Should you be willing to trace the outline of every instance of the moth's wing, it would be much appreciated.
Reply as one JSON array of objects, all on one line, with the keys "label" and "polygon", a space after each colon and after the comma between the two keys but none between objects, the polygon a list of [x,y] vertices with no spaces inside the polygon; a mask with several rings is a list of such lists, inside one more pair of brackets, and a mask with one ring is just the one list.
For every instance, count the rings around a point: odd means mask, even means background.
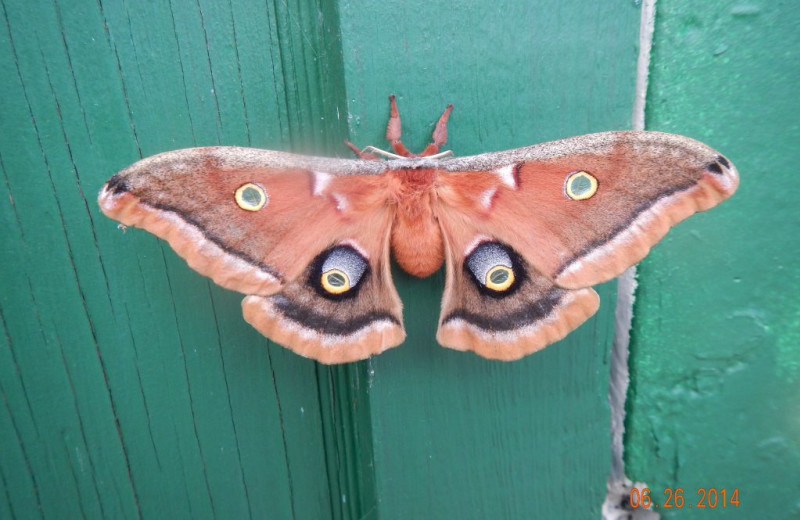
[{"label": "moth's wing", "polygon": [[510,245],[540,272],[560,286],[567,288],[587,287],[611,279],[643,258],[671,227],[696,212],[711,208],[731,195],[738,185],[738,174],[732,163],[716,151],[690,138],[665,133],[632,131],[592,134],[510,151],[444,161],[441,166],[462,179],[457,190],[446,187],[439,191],[446,203],[454,204],[479,221],[486,234]]},{"label": "moth's wing", "polygon": [[[196,270],[223,287],[247,294],[270,294],[280,290],[287,281],[294,279],[317,254],[343,235],[337,231],[342,216],[330,194],[321,189],[332,179],[354,173],[361,163],[366,169],[373,166],[368,162],[327,160],[329,168],[313,162],[318,159],[272,151],[232,147],[207,147],[166,152],[140,161],[114,175],[101,189],[98,202],[106,215],[124,224],[143,228],[165,240]],[[265,189],[268,199],[261,210],[248,211],[239,206],[235,199],[236,190],[248,183],[258,184]]]},{"label": "moth's wing", "polygon": [[[245,318],[266,336],[304,355],[329,364],[359,360],[403,342],[404,334],[400,301],[389,274],[389,236],[393,209],[386,203],[383,177],[379,175],[383,163],[366,161],[326,160],[247,148],[213,147],[168,152],[140,161],[111,178],[100,192],[99,203],[105,214],[127,225],[141,227],[166,240],[192,267],[224,287],[250,295],[242,302]],[[331,280],[333,284],[323,285],[323,274],[334,269],[349,277],[349,290],[341,291],[341,278]]]},{"label": "moth's wing", "polygon": [[[598,295],[588,287],[619,275],[624,269],[639,261],[671,226],[698,211],[708,209],[731,195],[739,183],[735,167],[716,151],[685,137],[649,132],[614,132],[583,136],[511,151],[443,161],[436,167],[453,172],[440,175],[436,210],[446,243],[447,277],[437,338],[442,345],[461,350],[473,350],[487,358],[516,359],[564,337],[597,310]],[[510,273],[514,282],[506,287]]]},{"label": "moth's wing", "polygon": [[559,287],[539,272],[515,249],[512,243],[500,241],[496,237],[486,234],[479,221],[458,208],[444,204],[436,208],[445,243],[446,267],[446,281],[437,339],[441,345],[458,350],[473,351],[487,359],[514,360],[538,350],[564,337],[596,312],[600,301],[597,293],[591,288],[572,290]]}]

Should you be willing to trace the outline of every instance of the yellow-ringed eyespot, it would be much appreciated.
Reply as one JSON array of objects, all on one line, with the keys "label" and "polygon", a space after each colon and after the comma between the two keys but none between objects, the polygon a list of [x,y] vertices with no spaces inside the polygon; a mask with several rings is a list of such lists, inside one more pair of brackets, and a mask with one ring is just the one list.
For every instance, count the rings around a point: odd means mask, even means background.
[{"label": "yellow-ringed eyespot", "polygon": [[246,183],[239,187],[235,193],[235,201],[240,208],[249,211],[257,211],[266,206],[269,200],[269,196],[266,190],[261,185],[253,183]]},{"label": "yellow-ringed eyespot", "polygon": [[565,195],[573,200],[585,200],[591,198],[596,192],[598,188],[598,181],[594,176],[584,171],[575,171],[567,175],[564,186]]},{"label": "yellow-ringed eyespot", "polygon": [[486,276],[486,279],[484,285],[489,289],[496,291],[506,291],[513,283],[515,278],[512,268],[504,265],[496,265],[490,269]]},{"label": "yellow-ringed eyespot", "polygon": [[335,296],[343,295],[355,289],[366,272],[368,266],[367,262],[356,249],[348,245],[341,245],[328,250],[318,257],[321,263],[319,270],[319,279],[320,287],[324,294]]},{"label": "yellow-ringed eyespot", "polygon": [[482,291],[492,295],[505,294],[517,287],[519,279],[518,273],[521,268],[519,260],[515,261],[518,257],[509,247],[497,242],[483,242],[470,252],[465,260],[465,265],[473,276],[478,286]]},{"label": "yellow-ringed eyespot", "polygon": [[328,292],[332,294],[340,294],[349,290],[350,290],[350,280],[346,273],[338,269],[331,269],[322,273],[321,280],[322,287]]}]

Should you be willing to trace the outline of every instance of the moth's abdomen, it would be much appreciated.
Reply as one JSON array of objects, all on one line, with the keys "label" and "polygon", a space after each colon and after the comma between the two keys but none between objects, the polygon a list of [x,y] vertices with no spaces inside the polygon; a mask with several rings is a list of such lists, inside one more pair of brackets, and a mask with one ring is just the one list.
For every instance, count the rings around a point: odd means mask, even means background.
[{"label": "moth's abdomen", "polygon": [[444,260],[444,251],[441,230],[434,218],[431,211],[427,211],[425,215],[421,215],[417,218],[410,219],[401,213],[398,214],[393,227],[391,237],[391,244],[395,259],[403,270],[417,277],[426,277],[432,274],[440,268]]},{"label": "moth's abdomen", "polygon": [[427,277],[440,268],[444,260],[444,250],[441,229],[433,213],[434,185],[437,175],[437,171],[425,169],[401,170],[390,173],[392,198],[396,206],[395,217],[391,234],[391,244],[395,259],[404,271],[418,277]]}]

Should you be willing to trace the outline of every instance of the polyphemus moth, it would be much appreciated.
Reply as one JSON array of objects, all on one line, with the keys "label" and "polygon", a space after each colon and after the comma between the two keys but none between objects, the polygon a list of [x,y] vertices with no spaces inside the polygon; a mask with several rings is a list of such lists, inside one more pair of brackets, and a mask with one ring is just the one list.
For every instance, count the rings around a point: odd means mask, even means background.
[{"label": "polyphemus moth", "polygon": [[428,276],[445,264],[447,273],[436,340],[443,346],[501,360],[516,360],[564,337],[597,311],[600,299],[591,286],[613,278],[643,258],[674,224],[729,197],[738,186],[738,174],[732,163],[716,151],[687,137],[655,132],[625,131],[590,134],[507,151],[457,158],[438,153],[447,137],[448,106],[436,125],[431,143],[417,156],[402,144],[400,119],[393,95],[386,136],[395,153],[379,152],[390,160],[379,160],[373,147],[360,151],[349,143],[360,159],[334,159],[239,147],[205,147],[166,152],[140,161],[114,175],[102,188],[98,200],[103,213],[125,225],[141,227],[165,240],[196,270],[225,288],[246,294],[242,304],[245,319],[264,335],[304,356],[329,364],[361,360],[404,342],[401,303],[390,274],[390,250],[401,268],[418,277]]}]

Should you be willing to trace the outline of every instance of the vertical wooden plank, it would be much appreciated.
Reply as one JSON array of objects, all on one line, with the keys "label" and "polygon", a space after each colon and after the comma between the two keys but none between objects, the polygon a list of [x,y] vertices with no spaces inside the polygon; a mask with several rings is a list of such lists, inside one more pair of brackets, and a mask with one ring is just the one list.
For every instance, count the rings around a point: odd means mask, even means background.
[{"label": "vertical wooden plank", "polygon": [[[94,282],[81,278],[81,266],[97,262],[87,207],[63,123],[64,111],[53,79],[54,67],[48,66],[46,59],[65,59],[64,46],[57,43],[62,31],[52,5],[33,22],[21,5],[4,4],[3,70],[4,84],[3,109],[5,130],[0,150],[6,195],[3,199],[4,226],[9,236],[3,252],[3,295],[2,310],[10,372],[17,376],[3,384],[10,421],[15,429],[15,439],[33,483],[36,506],[30,510],[51,518],[61,512],[78,516],[136,516],[135,492],[126,471],[126,455],[119,442],[113,414],[113,399],[103,382],[102,359],[97,356],[98,338],[90,323],[86,294]],[[19,503],[12,501],[11,507],[15,514],[25,514],[24,496]],[[50,42],[39,40],[40,32],[50,31],[53,37]],[[80,116],[74,120],[75,126],[85,130],[85,120]],[[107,482],[107,492],[102,494],[97,481]],[[88,247],[78,248],[70,241],[81,241]],[[13,476],[11,465],[2,473]]]},{"label": "vertical wooden plank", "polygon": [[[379,511],[380,518],[596,518],[605,493],[609,447],[609,419],[606,401],[607,357],[614,306],[614,284],[599,288],[604,302],[598,315],[566,340],[522,361],[505,364],[439,348],[434,339],[443,282],[442,272],[427,280],[414,280],[396,271],[409,336],[405,344],[369,361],[369,391]],[[453,103],[448,146],[459,155],[506,149],[592,131],[627,128],[630,122],[637,51],[639,9],[633,2],[585,4],[557,2],[477,2],[462,10],[447,2],[431,1],[367,5],[341,2],[340,12],[352,139],[359,145],[386,145],[383,136],[388,111],[387,95],[397,93],[403,119],[405,143],[420,150],[429,139],[433,123],[448,103]]]},{"label": "vertical wooden plank", "polygon": [[376,518],[380,510],[379,497],[376,489],[369,393],[366,361],[333,367],[318,366],[318,372],[320,381],[321,403],[323,414],[322,428],[326,443],[326,467],[328,475],[333,516],[337,519],[363,519]]},{"label": "vertical wooden plank", "polygon": [[[741,185],[736,195],[721,207],[682,224],[641,265],[635,319],[632,365],[632,390],[626,445],[628,474],[649,483],[657,502],[664,504],[664,488],[684,487],[687,507],[680,510],[664,510],[664,518],[798,518],[800,514],[800,423],[798,419],[800,388],[800,311],[797,231],[800,215],[792,186],[800,141],[799,104],[795,89],[800,82],[798,25],[800,17],[796,4],[756,0],[745,2],[693,2],[681,0],[659,0],[647,118],[650,129],[678,132],[704,140],[731,157],[741,173]],[[698,488],[740,489],[740,508],[698,509]]]},{"label": "vertical wooden plank", "polygon": [[344,121],[337,119],[343,86],[340,64],[326,59],[339,56],[337,19],[327,6],[302,2],[71,2],[32,3],[4,0],[0,47],[2,135],[0,142],[2,253],[0,308],[0,390],[4,399],[0,417],[0,485],[6,501],[0,515],[21,518],[126,518],[171,516],[187,518],[328,518],[332,515],[316,364],[268,344],[241,319],[239,295],[223,291],[191,271],[167,246],[145,233],[131,230],[124,234],[96,208],[95,193],[110,174],[143,156],[178,147],[220,143],[285,148],[294,136],[308,135],[318,142],[328,135],[344,136]]}]

